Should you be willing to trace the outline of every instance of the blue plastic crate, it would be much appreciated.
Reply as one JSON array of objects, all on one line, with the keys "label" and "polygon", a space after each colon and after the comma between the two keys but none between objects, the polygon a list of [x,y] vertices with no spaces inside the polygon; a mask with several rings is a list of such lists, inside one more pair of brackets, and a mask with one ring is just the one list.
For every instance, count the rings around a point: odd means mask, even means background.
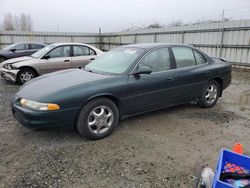
[{"label": "blue plastic crate", "polygon": [[228,150],[222,150],[220,154],[219,159],[216,170],[213,184],[213,188],[234,188],[234,186],[232,185],[230,185],[230,180],[227,181],[229,181],[228,183],[221,181],[220,182],[220,177],[221,173],[226,172],[227,172],[248,173],[246,172],[250,173],[250,157],[242,155],[232,152]]}]

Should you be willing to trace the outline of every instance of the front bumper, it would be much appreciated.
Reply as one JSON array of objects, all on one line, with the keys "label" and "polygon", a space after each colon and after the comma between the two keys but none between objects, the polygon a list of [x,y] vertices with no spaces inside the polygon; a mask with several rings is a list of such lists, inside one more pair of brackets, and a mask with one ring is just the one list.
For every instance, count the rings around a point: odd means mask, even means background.
[{"label": "front bumper", "polygon": [[24,126],[29,128],[40,129],[54,128],[67,129],[73,129],[74,127],[76,118],[79,111],[79,108],[68,109],[55,111],[49,111],[43,112],[37,111],[20,106],[20,103],[16,101],[12,101],[11,103],[12,113],[16,120]]},{"label": "front bumper", "polygon": [[9,70],[4,68],[0,68],[0,75],[3,79],[13,81],[11,82],[16,82],[17,80],[17,75],[20,70],[18,69],[13,70]]}]

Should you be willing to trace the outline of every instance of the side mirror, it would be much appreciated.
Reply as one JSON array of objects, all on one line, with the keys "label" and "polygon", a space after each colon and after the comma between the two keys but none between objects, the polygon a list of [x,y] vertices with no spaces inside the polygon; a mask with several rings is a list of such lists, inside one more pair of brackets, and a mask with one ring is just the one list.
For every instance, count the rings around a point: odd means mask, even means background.
[{"label": "side mirror", "polygon": [[152,69],[150,67],[146,66],[140,66],[137,71],[136,69],[132,74],[133,75],[148,74],[152,73]]},{"label": "side mirror", "polygon": [[50,58],[50,56],[48,55],[44,55],[42,59],[46,59],[46,60]]},{"label": "side mirror", "polygon": [[10,49],[11,52],[15,52],[17,50],[15,49]]}]

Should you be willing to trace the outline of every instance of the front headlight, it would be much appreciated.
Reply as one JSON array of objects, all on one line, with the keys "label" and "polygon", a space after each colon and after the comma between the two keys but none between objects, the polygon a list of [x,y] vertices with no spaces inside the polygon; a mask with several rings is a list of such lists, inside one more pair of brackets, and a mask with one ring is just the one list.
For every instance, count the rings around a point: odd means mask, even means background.
[{"label": "front headlight", "polygon": [[59,110],[60,108],[60,106],[56,104],[48,103],[42,103],[29,100],[25,99],[22,98],[20,101],[21,105],[24,107],[30,108],[35,110],[44,111],[48,111]]},{"label": "front headlight", "polygon": [[14,69],[16,68],[12,68],[14,67],[10,64],[6,64],[2,66],[4,67],[3,68],[10,70]]}]

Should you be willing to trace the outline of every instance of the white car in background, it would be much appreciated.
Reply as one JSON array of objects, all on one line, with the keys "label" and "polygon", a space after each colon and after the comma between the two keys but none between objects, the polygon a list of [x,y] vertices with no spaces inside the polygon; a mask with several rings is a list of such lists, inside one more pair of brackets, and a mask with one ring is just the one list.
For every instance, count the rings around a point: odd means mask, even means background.
[{"label": "white car in background", "polygon": [[45,47],[33,54],[29,57],[24,57],[16,58],[4,61],[0,66],[0,74],[2,78],[8,80],[22,84],[38,76],[52,72],[65,69],[81,67],[87,64],[103,53],[102,51],[92,46],[86,44],[76,43],[55,43]]}]

